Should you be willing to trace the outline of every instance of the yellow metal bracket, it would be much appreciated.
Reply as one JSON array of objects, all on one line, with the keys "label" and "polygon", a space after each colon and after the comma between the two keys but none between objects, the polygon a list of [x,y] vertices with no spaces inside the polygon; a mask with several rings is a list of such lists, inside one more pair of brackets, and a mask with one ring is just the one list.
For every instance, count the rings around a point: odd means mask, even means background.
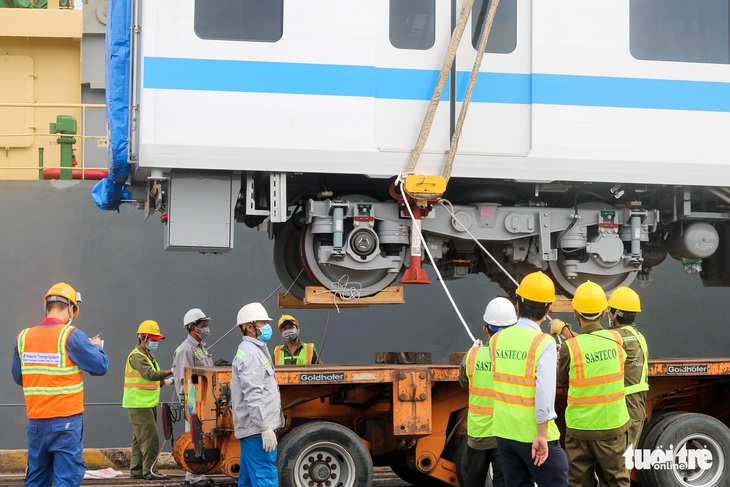
[{"label": "yellow metal bracket", "polygon": [[406,177],[404,183],[404,188],[407,194],[416,200],[421,207],[421,200],[431,200],[439,198],[444,195],[447,185],[447,180],[442,176],[432,176],[411,174]]}]

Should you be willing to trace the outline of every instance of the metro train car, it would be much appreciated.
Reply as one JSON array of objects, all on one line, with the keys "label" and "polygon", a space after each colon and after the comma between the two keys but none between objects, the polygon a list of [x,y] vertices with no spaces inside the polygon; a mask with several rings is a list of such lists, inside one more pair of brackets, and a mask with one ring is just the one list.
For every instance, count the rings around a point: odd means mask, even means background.
[{"label": "metro train car", "polygon": [[[111,173],[96,203],[109,210],[128,200],[163,215],[166,249],[221,253],[233,247],[234,222],[262,229],[275,239],[274,264],[283,285],[300,298],[311,284],[363,296],[378,294],[420,261],[417,228],[443,279],[456,279],[481,272],[507,289],[521,276],[538,269],[548,272],[567,296],[588,279],[610,290],[650,277],[651,269],[670,255],[708,286],[730,286],[729,237],[730,202],[730,0],[559,0],[502,0],[498,5],[443,195],[418,200],[401,190],[405,176],[442,176],[475,63],[480,36],[489,19],[490,1],[476,0],[468,11],[461,0],[156,0],[116,0],[110,7],[111,34],[108,71],[119,73],[116,91],[108,82]],[[463,37],[457,47],[420,157],[411,158],[462,10],[469,14]],[[408,213],[418,206],[421,219]]]}]

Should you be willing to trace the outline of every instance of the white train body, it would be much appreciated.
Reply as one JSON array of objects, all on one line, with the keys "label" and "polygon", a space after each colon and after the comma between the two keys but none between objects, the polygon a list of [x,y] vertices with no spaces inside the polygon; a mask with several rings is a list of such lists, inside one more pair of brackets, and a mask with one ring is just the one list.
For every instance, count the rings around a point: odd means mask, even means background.
[{"label": "white train body", "polygon": [[[601,281],[608,289],[631,281],[646,263],[635,246],[665,254],[690,223],[704,223],[672,255],[699,270],[701,261],[715,255],[691,251],[697,241],[722,249],[730,192],[730,60],[728,1],[699,1],[677,8],[677,3],[659,0],[501,0],[453,165],[450,200],[466,213],[477,211],[473,227],[484,231],[477,237],[498,251],[517,276],[536,268],[550,269],[567,293],[573,281],[605,274],[614,276]],[[441,67],[462,0],[279,0],[264,2],[221,0],[160,0],[136,4],[132,53],[130,160],[135,166],[134,180],[156,182],[150,186],[158,209],[169,214],[168,247],[220,251],[232,246],[232,223],[210,231],[221,239],[197,241],[195,226],[209,222],[213,210],[252,224],[266,217],[276,238],[299,208],[303,225],[315,225],[318,218],[332,219],[331,207],[316,208],[325,193],[333,201],[349,201],[344,219],[352,218],[357,201],[370,201],[377,206],[376,222],[387,213],[408,232],[409,224],[387,191],[392,178],[405,171]],[[440,175],[476,54],[472,34],[486,10],[478,1],[455,59],[456,86],[447,83],[416,173]],[[468,254],[468,272],[498,273],[448,220],[442,207],[422,223],[444,261],[452,261],[455,253]],[[328,286],[340,276],[372,272],[356,259],[348,265],[319,242],[310,257],[284,267],[282,281],[296,281],[296,268],[301,263],[312,283]],[[535,213],[516,218],[527,225],[545,207],[553,212],[547,235],[535,229],[490,231],[480,205],[494,205],[498,227],[512,214]],[[598,268],[565,270],[566,228],[585,228],[581,263],[595,253],[604,263]],[[608,223],[625,247],[616,268],[603,253],[614,254],[595,239],[607,210],[616,210],[617,220]],[[389,267],[384,278],[364,279],[365,287],[382,288],[400,273]],[[641,215],[641,238],[630,233],[630,218]],[[232,198],[226,203],[209,203],[221,189]],[[506,247],[518,241],[537,251],[517,252]],[[343,267],[333,274],[310,271],[332,265]],[[407,266],[408,244],[395,262]],[[447,275],[458,276],[465,272],[444,264]],[[725,270],[717,270],[714,284],[724,284]],[[460,187],[468,188],[471,196],[459,202]],[[577,226],[573,215],[577,208],[585,212]],[[278,261],[296,252],[281,249]],[[176,225],[173,198],[179,196]],[[209,181],[196,187],[194,178]]]}]

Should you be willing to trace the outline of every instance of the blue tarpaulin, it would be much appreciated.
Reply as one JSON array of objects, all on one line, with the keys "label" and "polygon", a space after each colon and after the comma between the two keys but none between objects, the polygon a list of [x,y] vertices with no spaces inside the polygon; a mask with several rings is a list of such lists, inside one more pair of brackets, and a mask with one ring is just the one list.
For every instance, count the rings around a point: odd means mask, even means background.
[{"label": "blue tarpaulin", "polygon": [[129,109],[130,57],[131,0],[108,0],[105,54],[106,110],[108,133],[108,176],[97,183],[91,193],[92,198],[99,208],[105,210],[118,210],[123,199],[130,199],[131,195],[127,189],[125,183],[130,173],[128,157]]}]

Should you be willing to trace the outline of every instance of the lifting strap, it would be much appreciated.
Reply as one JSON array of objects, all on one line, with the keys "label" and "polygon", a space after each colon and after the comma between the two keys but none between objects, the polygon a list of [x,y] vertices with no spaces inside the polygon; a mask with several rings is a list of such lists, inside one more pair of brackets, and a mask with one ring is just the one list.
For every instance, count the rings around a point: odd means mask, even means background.
[{"label": "lifting strap", "polygon": [[[414,174],[419,159],[428,138],[438,105],[448,76],[456,56],[457,50],[473,6],[474,0],[464,0],[461,12],[450,41],[439,76],[426,112],[418,138],[413,150],[407,167],[406,174]],[[481,33],[474,65],[471,74],[460,113],[451,142],[449,151],[442,175],[447,182],[450,177],[459,139],[483,56],[486,49],[487,40],[492,27],[497,8],[500,0],[492,0],[486,21]]]}]

